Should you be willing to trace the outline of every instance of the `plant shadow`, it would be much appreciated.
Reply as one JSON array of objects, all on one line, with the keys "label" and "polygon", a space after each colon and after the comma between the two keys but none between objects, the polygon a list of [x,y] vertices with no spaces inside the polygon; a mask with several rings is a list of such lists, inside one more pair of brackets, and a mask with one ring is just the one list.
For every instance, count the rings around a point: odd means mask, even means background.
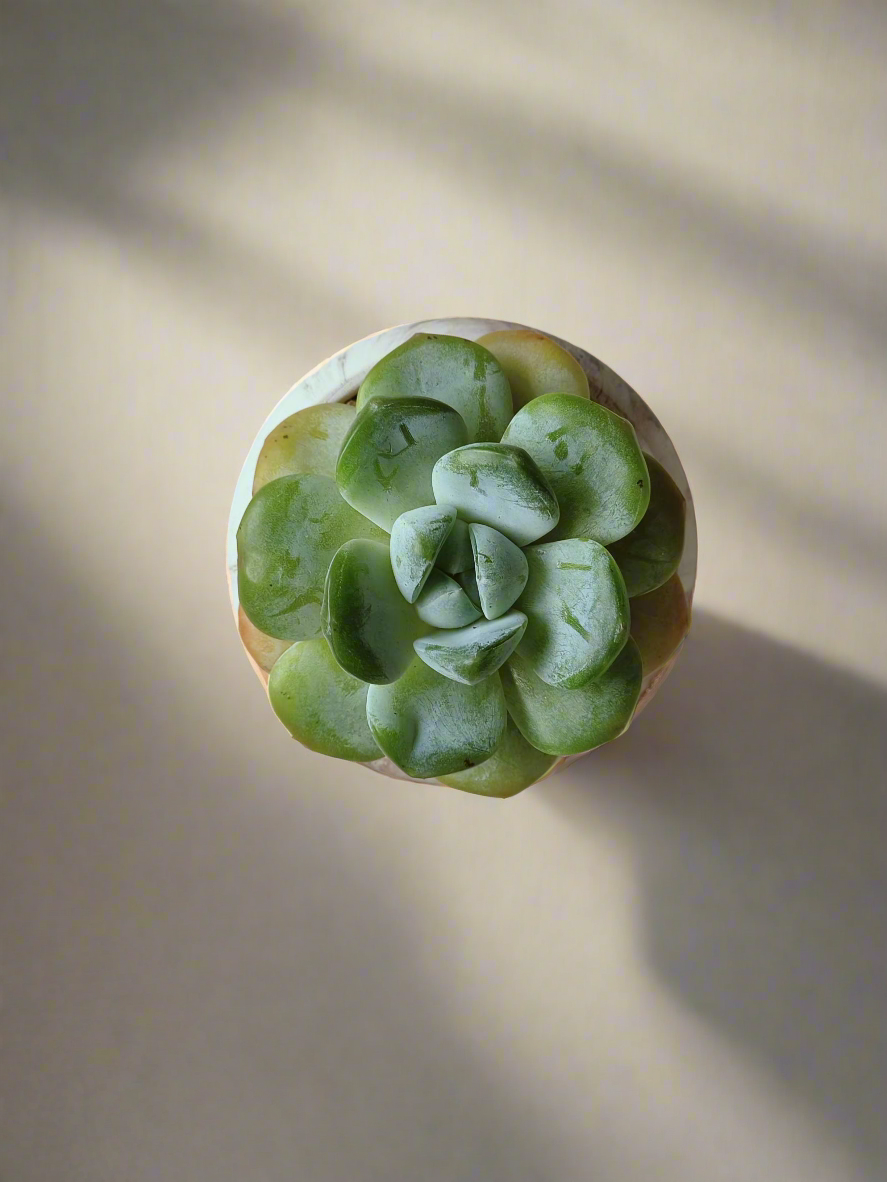
[{"label": "plant shadow", "polygon": [[887,924],[887,791],[887,691],[714,615],[699,610],[686,650],[668,684],[624,739],[571,768],[551,786],[550,801],[580,822],[591,820],[590,801],[605,795],[634,848],[641,891],[642,938],[654,972],[682,1003],[755,1055],[838,1129],[851,1148],[882,1178],[887,1172],[887,1128],[883,1119],[883,1098],[887,1091]]},{"label": "plant shadow", "polygon": [[[348,828],[346,802],[330,809],[304,761],[281,783],[280,757],[238,746],[236,732],[177,682],[177,670],[153,651],[123,607],[87,584],[62,554],[47,546],[36,523],[4,494],[0,533],[5,558],[0,747],[5,803],[0,843],[0,922],[4,951],[4,1073],[0,1175],[67,1179],[80,1161],[93,1177],[238,1182],[243,1179],[387,1182],[390,1178],[528,1180],[552,1177],[544,1135],[527,1104],[454,1016],[438,967],[445,957],[428,908],[416,911],[397,895],[397,879],[380,854]],[[261,702],[242,661],[244,703]]]}]

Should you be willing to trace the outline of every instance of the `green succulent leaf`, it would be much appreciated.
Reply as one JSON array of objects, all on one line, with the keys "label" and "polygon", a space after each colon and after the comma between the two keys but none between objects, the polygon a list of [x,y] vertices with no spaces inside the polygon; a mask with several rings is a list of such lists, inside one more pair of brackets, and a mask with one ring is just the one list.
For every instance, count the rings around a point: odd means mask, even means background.
[{"label": "green succulent leaf", "polygon": [[336,468],[336,479],[343,498],[371,521],[390,532],[394,522],[403,512],[433,503],[431,474],[436,461],[448,452],[463,445],[467,437],[465,424],[457,412],[442,403],[423,398],[375,398],[359,412],[342,445]]},{"label": "green succulent leaf", "polygon": [[323,598],[323,630],[335,658],[345,671],[365,682],[385,684],[399,678],[413,657],[412,643],[422,630],[415,613],[402,597],[393,576],[388,546],[381,542],[358,539],[344,544],[335,554],[330,564]]},{"label": "green succulent leaf", "polygon": [[381,359],[370,371],[359,389],[357,404],[359,410],[374,398],[429,398],[445,403],[458,412],[466,424],[470,441],[498,441],[513,413],[511,393],[506,377],[494,356],[480,345],[457,337],[419,333]]},{"label": "green succulent leaf", "polygon": [[281,422],[267,436],[256,464],[253,486],[253,494],[270,481],[286,475],[313,474],[334,478],[337,459],[341,445],[357,414],[354,405],[331,403],[304,408]]},{"label": "green succulent leaf", "polygon": [[436,564],[443,571],[454,576],[472,568],[474,560],[472,547],[467,523],[461,519],[457,517],[451,531],[438,556]]},{"label": "green succulent leaf", "polygon": [[531,455],[553,489],[560,506],[560,519],[549,540],[585,536],[608,546],[632,531],[646,512],[650,493],[647,467],[631,423],[589,399],[555,392],[535,399],[515,414],[503,437],[503,442],[521,447]]},{"label": "green succulent leaf", "polygon": [[391,685],[370,687],[367,699],[367,716],[370,728],[380,748],[399,767],[409,775],[418,778],[433,778],[476,766],[493,755],[504,736],[507,715],[499,676],[495,673],[478,684],[469,686],[440,675],[416,657],[402,677]]},{"label": "green succulent leaf", "polygon": [[526,589],[517,604],[529,619],[520,651],[539,677],[552,686],[577,687],[601,674],[616,658],[628,639],[630,622],[629,602],[621,575],[609,552],[599,544],[587,539],[575,538],[532,546],[525,551],[530,571]]},{"label": "green succulent leaf", "polygon": [[237,532],[238,572],[238,593],[244,612],[253,625],[268,636],[286,640],[305,640],[320,635],[324,581],[333,555],[344,542],[353,538],[385,538],[384,533],[343,501],[333,479],[311,474],[282,477],[264,486],[250,501]]},{"label": "green succulent leaf", "polygon": [[521,547],[547,534],[558,521],[559,512],[557,499],[550,485],[532,458],[521,447],[486,443],[468,445],[452,450],[437,461],[431,474],[435,500],[440,504],[453,505],[464,520],[487,525],[498,530]]},{"label": "green succulent leaf", "polygon": [[554,755],[578,754],[592,749],[615,738],[625,730],[630,722],[640,693],[642,678],[642,665],[639,651],[633,641],[629,641],[617,659],[602,675],[578,688],[570,689],[550,686],[539,678],[520,652],[515,653],[500,674],[509,712],[526,740],[539,750]]},{"label": "green succulent leaf", "polygon": [[523,551],[496,529],[480,524],[470,524],[469,531],[473,551],[476,583],[483,614],[490,620],[497,618],[509,609],[522,593],[528,579],[528,563]]},{"label": "green succulent leaf", "polygon": [[514,611],[494,620],[481,620],[459,629],[434,632],[414,641],[415,652],[428,665],[444,676],[468,685],[474,685],[488,677],[502,666],[518,645],[526,627],[527,619],[520,611]]},{"label": "green succulent leaf", "polygon": [[457,577],[458,581],[471,601],[478,608],[478,615],[482,614],[481,610],[480,595],[474,568],[473,567],[460,573]]},{"label": "green succulent leaf", "polygon": [[409,603],[415,603],[438,558],[440,550],[449,534],[456,519],[456,510],[448,506],[428,505],[405,512],[391,525],[390,550],[393,573],[401,593]]},{"label": "green succulent leaf", "polygon": [[440,570],[434,570],[429,577],[415,605],[419,619],[432,627],[442,629],[451,629],[460,628],[475,621],[481,616],[481,612],[470,599],[463,588],[457,582]]},{"label": "green succulent leaf", "polygon": [[641,654],[644,676],[647,676],[663,666],[673,655],[685,638],[689,629],[690,619],[686,595],[678,576],[674,575],[662,586],[647,594],[631,600],[631,635]]},{"label": "green succulent leaf", "polygon": [[610,550],[622,573],[630,599],[647,594],[666,583],[678,569],[684,545],[686,506],[683,494],[664,467],[651,456],[645,455],[650,481],[650,502],[644,517],[631,533],[611,544]]},{"label": "green succulent leaf", "polygon": [[355,761],[370,761],[381,757],[381,752],[370,731],[366,716],[367,685],[343,670],[334,658],[325,638],[294,643],[277,661],[271,671],[269,682],[269,698],[274,711],[292,735],[305,746],[322,754]]},{"label": "green succulent leaf", "polygon": [[510,384],[515,412],[540,395],[553,392],[567,393],[586,398],[590,397],[589,383],[585,372],[573,356],[549,338],[531,329],[499,330],[481,337],[476,342],[485,347],[497,358]]},{"label": "green succulent leaf", "polygon": [[538,751],[525,740],[510,717],[505,735],[501,743],[491,758],[474,768],[440,777],[443,783],[451,787],[474,794],[497,798],[506,798],[515,795],[535,783],[550,770],[557,761],[557,757]]}]

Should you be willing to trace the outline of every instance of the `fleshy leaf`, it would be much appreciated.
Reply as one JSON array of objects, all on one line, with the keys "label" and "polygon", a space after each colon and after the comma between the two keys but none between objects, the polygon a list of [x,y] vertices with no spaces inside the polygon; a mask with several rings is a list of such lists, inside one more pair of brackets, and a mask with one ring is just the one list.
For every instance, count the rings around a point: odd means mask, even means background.
[{"label": "fleshy leaf", "polygon": [[686,596],[679,578],[675,575],[655,591],[631,600],[631,635],[640,650],[643,666],[644,676],[653,673],[667,662],[683,641],[689,629],[690,618]]},{"label": "fleshy leaf", "polygon": [[457,517],[450,533],[439,553],[436,564],[443,571],[454,576],[473,567],[473,552],[466,522]]},{"label": "fleshy leaf", "polygon": [[502,441],[525,449],[537,463],[555,493],[560,507],[560,519],[549,540],[584,536],[607,545],[630,533],[642,518],[649,502],[649,474],[631,423],[585,397],[556,393],[535,398],[514,416],[503,437]]},{"label": "fleshy leaf", "polygon": [[528,576],[528,563],[523,551],[496,529],[480,524],[470,524],[469,531],[473,550],[476,580],[481,607],[486,618],[491,620],[500,616],[512,606],[524,589]]},{"label": "fleshy leaf", "polygon": [[440,570],[434,570],[430,575],[415,605],[418,616],[423,622],[435,628],[446,629],[460,628],[477,620],[482,614],[463,589],[457,582]]},{"label": "fleshy leaf", "polygon": [[321,607],[325,577],[333,556],[343,542],[353,538],[385,538],[384,533],[343,501],[334,481],[325,476],[299,475],[280,478],[261,488],[247,507],[237,533],[239,599],[248,618],[262,632],[278,639],[299,640],[310,639],[321,634]]},{"label": "fleshy leaf", "polygon": [[473,567],[460,573],[457,577],[460,584],[471,601],[478,609],[478,615],[481,615],[481,608],[479,590],[474,568]]},{"label": "fleshy leaf", "polygon": [[459,629],[435,632],[415,640],[414,648],[419,657],[428,665],[446,677],[472,686],[490,676],[511,656],[523,635],[528,621],[522,612],[513,611],[495,620],[481,620]]},{"label": "fleshy leaf", "polygon": [[428,505],[402,513],[392,525],[390,543],[391,560],[394,576],[401,593],[409,603],[415,603],[435,563],[456,519],[456,510],[448,506]]},{"label": "fleshy leaf", "polygon": [[325,639],[321,638],[294,644],[279,658],[272,669],[269,682],[269,698],[275,713],[294,737],[305,746],[319,753],[349,760],[368,761],[379,758],[381,754],[367,723],[366,712],[367,685],[343,670],[334,658]]},{"label": "fleshy leaf", "polygon": [[517,604],[528,617],[528,624],[520,651],[539,677],[549,685],[574,688],[598,676],[615,660],[628,639],[630,622],[629,604],[623,581],[615,562],[603,546],[589,539],[575,538],[529,547],[525,552],[529,567],[529,577],[526,589]]},{"label": "fleshy leaf", "polygon": [[485,347],[497,358],[510,384],[515,412],[536,397],[553,392],[567,393],[586,398],[590,397],[589,384],[586,374],[573,356],[549,338],[531,329],[499,330],[481,337],[476,342]]},{"label": "fleshy leaf", "polygon": [[525,740],[513,721],[509,717],[505,736],[493,756],[475,768],[440,777],[444,784],[470,793],[497,798],[506,798],[515,795],[535,783],[548,772],[558,757],[538,751]]},{"label": "fleshy leaf", "polygon": [[506,726],[506,709],[499,676],[495,673],[476,685],[469,686],[442,676],[415,657],[405,674],[391,685],[370,687],[367,700],[367,716],[371,731],[384,753],[408,775],[418,778],[431,778],[470,768],[491,757],[501,742]]},{"label": "fleshy leaf", "polygon": [[358,411],[373,398],[423,397],[440,401],[454,408],[466,423],[469,441],[498,441],[513,413],[510,388],[500,365],[490,352],[477,344],[457,337],[419,333],[415,335],[378,362],[364,379],[357,397]]},{"label": "fleshy leaf", "polygon": [[463,419],[450,407],[427,398],[376,398],[359,412],[342,446],[337,463],[336,478],[342,497],[354,508],[388,532],[402,513],[434,502],[430,473],[440,457],[464,444],[467,434]]},{"label": "fleshy leaf", "polygon": [[336,553],[330,564],[323,600],[323,630],[334,656],[344,670],[363,681],[378,684],[385,684],[399,678],[412,658],[412,643],[422,629],[413,610],[402,597],[393,576],[388,546],[377,541],[355,540],[344,544]]},{"label": "fleshy leaf", "polygon": [[268,674],[276,661],[294,642],[287,640],[282,640],[271,637],[255,627],[246,615],[241,604],[238,608],[238,631],[245,649],[261,669]]},{"label": "fleshy leaf", "polygon": [[590,750],[617,737],[626,729],[631,720],[641,690],[642,668],[640,653],[633,641],[629,641],[617,659],[601,676],[576,689],[553,687],[542,681],[518,651],[500,673],[509,712],[527,741],[539,750],[554,755],[576,754]]},{"label": "fleshy leaf", "polygon": [[452,450],[435,464],[432,474],[434,497],[438,504],[453,505],[464,520],[492,526],[521,547],[548,533],[558,521],[558,502],[550,485],[531,457],[519,447],[485,443],[473,444]]},{"label": "fleshy leaf", "polygon": [[281,422],[267,436],[258,459],[254,475],[253,494],[270,481],[285,475],[314,474],[335,478],[336,462],[342,442],[354,420],[356,412],[353,404],[328,403],[304,408]]},{"label": "fleshy leaf", "polygon": [[664,467],[651,456],[645,455],[650,481],[650,502],[644,517],[631,533],[611,545],[610,550],[623,575],[630,598],[647,594],[666,583],[678,569],[684,545],[686,506],[683,494]]}]

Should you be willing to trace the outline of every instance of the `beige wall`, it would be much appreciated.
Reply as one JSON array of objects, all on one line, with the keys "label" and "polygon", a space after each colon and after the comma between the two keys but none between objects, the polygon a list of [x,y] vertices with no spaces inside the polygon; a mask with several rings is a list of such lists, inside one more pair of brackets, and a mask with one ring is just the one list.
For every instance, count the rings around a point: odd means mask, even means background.
[{"label": "beige wall", "polygon": [[[6,1182],[537,1182],[857,1182],[887,1175],[885,861],[887,483],[882,469],[887,417],[887,10],[875,0],[636,0],[426,4],[12,0],[4,7],[0,101],[9,146],[3,212],[5,290],[0,478],[2,625],[0,1176]],[[275,723],[235,639],[223,580],[224,527],[237,468],[264,414],[297,376],[346,342],[396,321],[459,313],[498,316],[546,327],[602,356],[645,395],[679,446],[696,494],[701,556],[696,634],[669,686],[626,739],[506,805],[384,780],[298,749]]]}]

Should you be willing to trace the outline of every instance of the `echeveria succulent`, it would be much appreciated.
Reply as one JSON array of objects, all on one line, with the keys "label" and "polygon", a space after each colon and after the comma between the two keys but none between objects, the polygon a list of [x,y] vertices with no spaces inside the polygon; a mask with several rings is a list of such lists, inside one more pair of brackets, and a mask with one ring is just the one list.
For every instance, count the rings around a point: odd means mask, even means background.
[{"label": "echeveria succulent", "polygon": [[644,677],[662,666],[682,641],[688,625],[687,601],[676,574],[683,545],[685,499],[663,467],[641,451],[632,424],[591,399],[587,377],[574,358],[556,343],[530,330],[506,330],[475,340],[417,333],[369,371],[352,403],[311,406],[285,419],[268,436],[257,463],[252,497],[238,529],[238,587],[245,643],[261,667],[270,672],[269,695],[274,710],[293,735],[308,747],[339,758],[369,762],[385,755],[407,774],[484,795],[509,797],[545,775],[561,756],[587,751],[620,735],[632,720]]}]

